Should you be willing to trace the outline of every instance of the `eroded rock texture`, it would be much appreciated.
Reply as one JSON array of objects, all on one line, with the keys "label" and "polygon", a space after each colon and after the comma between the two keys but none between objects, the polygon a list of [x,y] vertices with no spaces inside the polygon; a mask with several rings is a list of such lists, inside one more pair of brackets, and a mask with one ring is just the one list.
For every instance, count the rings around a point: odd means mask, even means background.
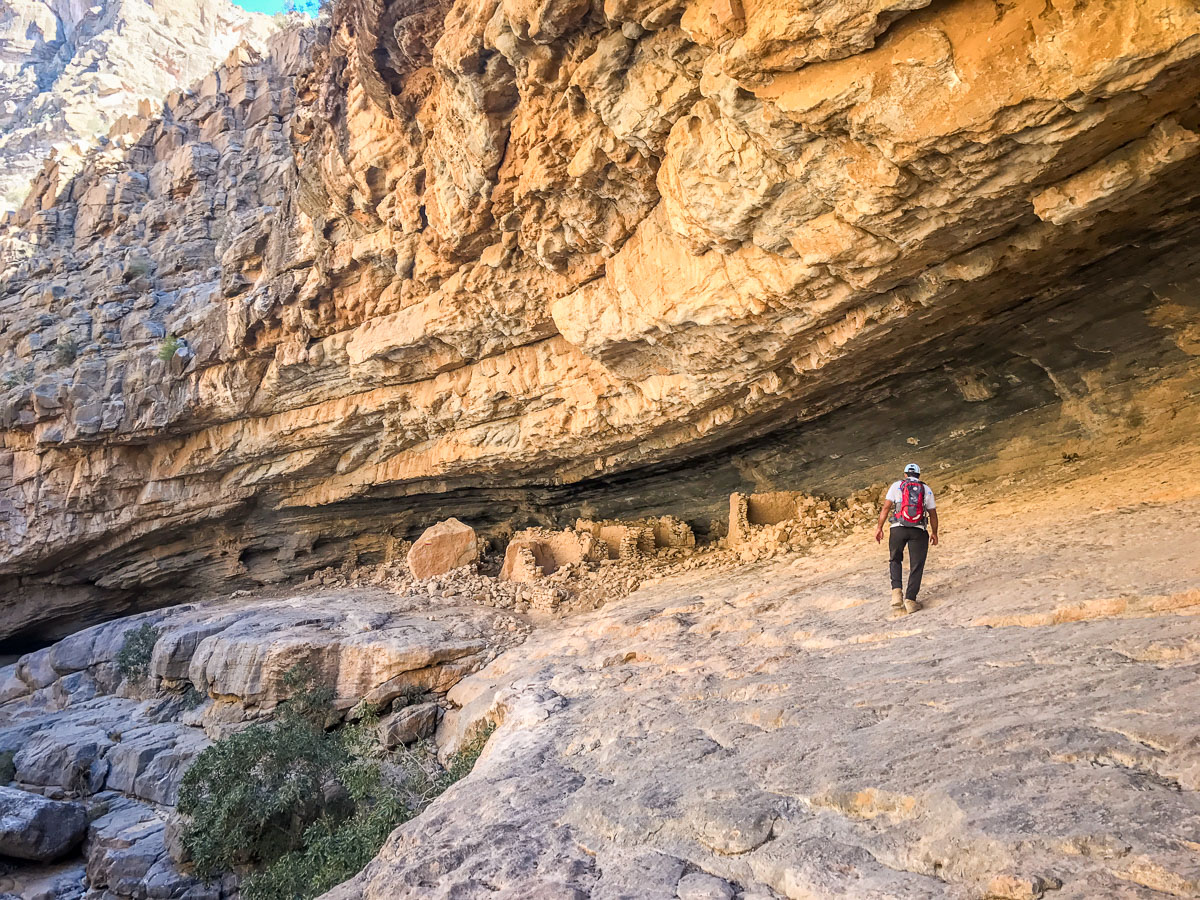
[{"label": "eroded rock texture", "polygon": [[66,171],[75,172],[84,151],[100,138],[156,111],[167,94],[205,76],[243,40],[259,45],[276,26],[269,17],[245,11],[226,0],[94,0],[3,0],[0,4],[0,213],[21,206],[31,181],[52,152]]},{"label": "eroded rock texture", "polygon": [[[898,392],[914,416],[942,408],[939,437],[961,436],[958,419],[998,419],[1051,402],[1083,430],[1104,431],[1107,416],[1090,414],[1106,389],[1152,370],[1161,379],[1193,372],[1195,293],[1169,287],[1193,279],[1200,140],[1200,11],[1188,0],[1108,0],[1104,2],[855,0],[816,4],[714,2],[339,0],[326,27],[281,36],[265,59],[247,50],[152,122],[130,152],[98,151],[69,185],[46,173],[6,241],[0,339],[7,388],[3,403],[2,633],[54,633],[81,618],[160,601],[171,588],[279,580],[353,555],[369,560],[387,541],[454,513],[469,524],[620,512],[708,515],[724,496],[691,505],[695,471],[737,470],[727,489],[759,489],[782,471],[728,452],[845,406],[850,418]],[[1073,340],[1101,320],[1111,325],[1101,350]],[[819,468],[784,489],[813,489]],[[827,456],[865,448],[860,437]]]},{"label": "eroded rock texture", "polygon": [[362,874],[326,895],[327,900],[464,897],[677,900],[696,898],[906,900],[1151,900],[1198,895],[1200,871],[1192,840],[1200,821],[1200,746],[1194,709],[1200,656],[1195,617],[1200,611],[1200,493],[1195,449],[1151,452],[1116,466],[1117,456],[1050,473],[939,496],[944,541],[933,550],[918,614],[887,618],[886,554],[871,541],[869,526],[809,557],[669,578],[607,607],[542,630],[455,686],[437,738],[447,752],[482,718],[500,723],[473,773],[394,833]]},{"label": "eroded rock texture", "polygon": [[[82,844],[89,898],[236,898],[236,879],[199,880],[187,865],[178,841],[181,821],[174,809],[184,772],[211,742],[253,723],[267,721],[296,691],[295,673],[308,672],[333,691],[329,725],[360,715],[365,702],[383,713],[379,737],[391,746],[427,737],[441,718],[446,692],[464,676],[481,668],[528,633],[528,626],[508,614],[430,596],[406,600],[379,589],[345,590],[181,605],[87,628],[0,669],[0,779],[12,785],[0,788],[0,851],[21,860],[54,860]],[[121,654],[130,635],[153,627],[141,672],[122,671]],[[26,867],[12,872],[21,897],[44,896],[29,886],[39,873]],[[82,897],[84,886],[74,877],[75,891],[44,894],[57,898]]]}]

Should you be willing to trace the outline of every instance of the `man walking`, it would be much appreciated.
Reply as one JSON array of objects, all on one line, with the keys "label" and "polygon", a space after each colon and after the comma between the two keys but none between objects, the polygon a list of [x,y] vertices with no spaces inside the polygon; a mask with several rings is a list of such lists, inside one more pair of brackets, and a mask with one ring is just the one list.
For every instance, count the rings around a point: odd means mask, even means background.
[{"label": "man walking", "polygon": [[[930,542],[936,546],[938,542],[938,519],[933,491],[920,480],[920,467],[911,462],[904,468],[904,478],[894,483],[888,491],[879,517],[876,537],[877,543],[882,541],[885,522],[890,519],[890,574],[892,591],[891,607],[894,613],[913,613],[922,608],[917,599]],[[909,551],[909,577],[907,591],[903,590],[903,558],[906,545]]]}]

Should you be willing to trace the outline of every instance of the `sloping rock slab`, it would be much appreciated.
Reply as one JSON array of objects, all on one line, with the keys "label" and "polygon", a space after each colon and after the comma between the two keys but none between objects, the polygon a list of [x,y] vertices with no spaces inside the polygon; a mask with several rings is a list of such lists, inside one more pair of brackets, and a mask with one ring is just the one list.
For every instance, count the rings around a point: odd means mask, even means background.
[{"label": "sloping rock slab", "polygon": [[88,825],[86,811],[81,804],[56,801],[28,792],[0,786],[0,855],[41,862],[49,862],[64,856],[75,848],[83,838]]}]

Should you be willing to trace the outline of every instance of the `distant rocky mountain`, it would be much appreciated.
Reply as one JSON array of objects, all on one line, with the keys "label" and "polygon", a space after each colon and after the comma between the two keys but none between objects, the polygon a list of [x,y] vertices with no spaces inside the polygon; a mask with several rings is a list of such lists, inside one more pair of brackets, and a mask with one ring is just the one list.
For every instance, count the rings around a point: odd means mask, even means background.
[{"label": "distant rocky mountain", "polygon": [[140,112],[145,116],[173,89],[186,87],[212,70],[243,40],[259,45],[277,26],[272,17],[243,11],[227,0],[17,0],[0,0],[0,212],[19,206],[27,193],[31,178],[53,152],[67,159],[79,157],[76,145],[89,145],[125,116],[137,112],[140,101],[150,101]]}]

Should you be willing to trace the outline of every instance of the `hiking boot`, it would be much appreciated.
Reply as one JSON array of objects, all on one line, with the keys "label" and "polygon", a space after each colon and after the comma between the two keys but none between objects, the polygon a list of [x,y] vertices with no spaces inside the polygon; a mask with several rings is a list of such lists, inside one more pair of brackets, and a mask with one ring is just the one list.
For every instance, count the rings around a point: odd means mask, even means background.
[{"label": "hiking boot", "polygon": [[891,603],[891,607],[894,612],[903,613],[905,608],[904,605],[902,588],[892,589]]},{"label": "hiking boot", "polygon": [[922,606],[920,602],[914,598],[905,598],[903,602],[903,607],[908,614],[914,613],[922,609]]}]

